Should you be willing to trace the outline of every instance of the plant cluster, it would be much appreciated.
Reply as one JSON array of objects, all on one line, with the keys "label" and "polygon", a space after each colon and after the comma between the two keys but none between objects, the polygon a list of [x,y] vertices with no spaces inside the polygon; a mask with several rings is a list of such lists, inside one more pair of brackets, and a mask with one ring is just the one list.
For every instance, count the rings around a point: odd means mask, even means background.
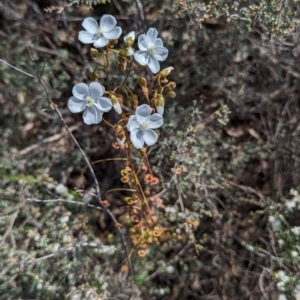
[{"label": "plant cluster", "polygon": [[[177,12],[178,16],[182,17],[186,15],[193,15],[196,22],[203,23],[214,24],[219,22],[215,20],[221,19],[225,22],[233,22],[236,20],[246,24],[250,31],[254,26],[258,26],[269,34],[287,34],[293,32],[297,26],[299,15],[298,9],[300,4],[298,0],[292,1],[281,0],[267,1],[253,1],[249,0],[243,1],[233,1],[233,2],[221,0],[207,1],[181,0],[172,3],[169,7],[173,12]],[[165,6],[166,10],[169,6]]]},{"label": "plant cluster", "polygon": [[[116,25],[116,19],[110,15],[103,15],[99,24],[92,18],[86,18],[82,24],[85,30],[79,32],[78,38],[82,43],[91,44],[95,47],[90,50],[95,66],[90,78],[100,81],[103,71],[108,82],[111,72],[118,70],[123,76],[123,82],[111,90],[107,90],[98,82],[94,81],[87,85],[83,83],[76,84],[72,90],[73,95],[68,102],[68,107],[72,113],[83,112],[83,120],[88,125],[100,123],[102,120],[115,130],[116,140],[112,146],[125,154],[125,167],[121,172],[120,182],[128,185],[123,191],[132,194],[124,198],[127,210],[126,224],[130,226],[131,240],[134,246],[139,249],[138,253],[142,258],[146,253],[147,244],[157,243],[162,231],[157,224],[158,217],[152,207],[156,197],[152,198],[151,186],[158,184],[159,180],[152,171],[147,155],[145,145],[152,146],[157,142],[159,133],[156,129],[163,125],[163,115],[166,96],[174,97],[175,82],[169,82],[167,78],[173,68],[169,67],[160,71],[160,61],[167,59],[168,51],[164,46],[155,28],[150,28],[145,34],[141,34],[138,38],[138,44],[139,50],[135,51],[133,47],[135,36],[135,32],[129,32],[124,38],[125,46],[119,50],[114,48],[122,32],[122,28]],[[113,108],[119,116],[119,120],[114,124],[110,123],[101,116]],[[157,73],[149,84],[146,78],[140,74],[146,66],[153,73]],[[129,79],[133,72],[137,75],[135,79],[140,92],[136,93],[129,87],[135,84]],[[106,47],[102,53],[95,48],[102,48]],[[149,186],[146,194],[144,186]],[[96,70],[102,70],[101,74]]]},{"label": "plant cluster", "polygon": [[[274,1],[261,3],[247,1],[230,4],[223,2],[197,2],[195,7],[188,1],[158,3],[156,10],[155,2],[145,2],[144,15],[157,28],[168,28],[158,33],[165,39],[162,43],[155,28],[148,29],[136,39],[136,34],[131,30],[118,42],[123,32],[112,15],[103,15],[99,22],[89,17],[83,20],[83,31],[64,36],[74,25],[67,12],[78,11],[78,1],[60,1],[60,8],[53,7],[47,11],[64,11],[68,22],[63,25],[30,48],[41,78],[47,78],[55,104],[42,103],[41,115],[33,115],[36,96],[46,92],[36,89],[39,76],[23,84],[25,75],[3,65],[0,71],[5,85],[4,98],[16,97],[19,103],[5,101],[5,108],[0,115],[5,128],[0,145],[10,144],[20,151],[8,147],[4,152],[13,152],[0,158],[2,180],[0,184],[5,201],[0,202],[2,208],[0,241],[1,271],[0,292],[11,298],[56,298],[77,299],[110,298],[127,299],[133,290],[135,299],[153,298],[192,299],[211,297],[243,298],[249,295],[282,300],[297,296],[299,260],[298,192],[290,188],[299,186],[298,137],[299,112],[298,103],[299,70],[295,60],[299,43],[272,38],[257,29],[260,36],[247,32],[243,23],[256,30],[254,24],[260,24],[267,33],[277,32],[272,27],[279,24],[278,31],[288,33],[286,17],[292,20],[296,12],[289,9],[298,4]],[[95,171],[102,166],[113,165],[113,173],[106,169],[95,177],[100,180],[101,193],[96,189],[97,183],[86,189],[92,181],[82,164],[80,148],[74,149],[70,138],[74,129],[78,143],[87,154],[85,163]],[[28,56],[21,51],[22,43],[18,41],[18,47],[9,54],[7,61],[32,74]],[[171,74],[176,82],[169,81],[170,67],[160,71],[160,63],[168,56],[178,71]],[[189,14],[192,18],[178,19],[166,13],[164,18],[157,17],[171,9],[178,9],[179,4],[182,16]],[[65,183],[75,169],[83,172],[78,185]],[[59,126],[61,120],[76,121],[76,125],[69,127],[71,134],[64,133]],[[133,262],[135,290],[128,286],[131,270],[129,261]],[[127,10],[136,16],[136,2],[126,3]],[[85,56],[90,46],[77,45],[77,38],[84,44],[92,45],[89,62]],[[117,231],[123,236],[130,251],[126,254],[124,243],[115,235]],[[20,133],[11,128],[11,118],[19,125]],[[55,116],[54,109],[62,110],[62,115]],[[83,116],[83,123],[77,115],[70,115],[69,111]],[[172,100],[176,84],[177,99]],[[102,143],[106,142],[108,151],[103,150]],[[119,11],[126,6],[122,2],[118,7]],[[43,141],[42,136],[54,134]],[[71,95],[70,78],[74,86]],[[127,23],[125,16],[120,22]]]}]

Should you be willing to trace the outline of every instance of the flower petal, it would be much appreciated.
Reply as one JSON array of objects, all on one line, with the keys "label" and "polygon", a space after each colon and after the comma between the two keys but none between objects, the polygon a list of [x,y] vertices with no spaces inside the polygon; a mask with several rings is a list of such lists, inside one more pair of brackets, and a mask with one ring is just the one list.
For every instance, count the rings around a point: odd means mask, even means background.
[{"label": "flower petal", "polygon": [[99,38],[95,41],[93,45],[95,48],[99,48],[103,47],[107,45],[109,41],[108,39],[104,37],[101,37]]},{"label": "flower petal", "polygon": [[154,145],[157,141],[158,140],[158,136],[156,132],[150,129],[149,129],[145,131],[143,137],[144,140],[147,145],[150,146]]},{"label": "flower petal", "polygon": [[90,85],[89,89],[90,93],[90,95],[94,100],[99,99],[102,97],[105,91],[105,89],[100,83],[96,82],[92,82]]},{"label": "flower petal", "polygon": [[140,149],[144,146],[144,142],[143,133],[140,129],[136,128],[130,134],[130,139],[135,148]]},{"label": "flower petal", "polygon": [[117,27],[119,26],[116,27],[109,31],[105,32],[103,32],[103,36],[108,39],[118,39],[122,33],[122,31],[121,27]]},{"label": "flower petal", "polygon": [[134,54],[134,58],[136,62],[137,62],[141,65],[144,66],[148,64],[149,58],[149,54],[145,51],[137,50]]},{"label": "flower petal", "polygon": [[[149,128],[154,129],[161,127],[163,124],[163,118],[159,113],[155,113],[149,117],[149,124],[150,122]],[[163,110],[163,107],[162,108]]]},{"label": "flower petal", "polygon": [[157,38],[155,42],[155,45],[153,46],[158,47],[163,47],[163,43],[161,39],[162,38]]},{"label": "flower petal", "polygon": [[149,41],[149,43],[152,47],[155,43],[157,38],[158,32],[155,28],[149,28],[146,34],[147,37]]},{"label": "flower petal", "polygon": [[99,99],[95,100],[94,105],[94,106],[102,112],[106,112],[110,111],[112,107],[112,103],[110,99],[106,97],[102,97]]},{"label": "flower petal", "polygon": [[147,51],[149,47],[149,43],[148,39],[145,34],[141,34],[138,38],[138,46],[141,51]]},{"label": "flower petal", "polygon": [[139,123],[138,125],[137,119],[135,115],[131,115],[129,118],[127,125],[127,127],[128,131],[132,131],[137,128],[139,128]]},{"label": "flower petal", "polygon": [[149,61],[148,66],[152,72],[153,74],[154,72],[154,74],[159,72],[160,70],[160,65],[157,59],[153,56],[149,56]]},{"label": "flower petal", "polygon": [[77,98],[73,96],[69,98],[68,105],[69,110],[73,113],[77,113],[83,111],[86,107],[86,102],[83,100]]},{"label": "flower petal", "polygon": [[149,105],[145,104],[142,105],[138,106],[136,110],[136,114],[137,122],[141,123],[147,120],[147,122],[152,111],[151,107]]},{"label": "flower petal", "polygon": [[83,114],[83,117],[84,121],[87,125],[96,124],[100,123],[102,119],[102,112],[98,110],[95,106],[87,107]]},{"label": "flower petal", "polygon": [[98,23],[97,22],[94,18],[88,17],[89,18],[85,18],[82,24],[82,25],[87,32],[92,34],[96,34],[97,32]]},{"label": "flower petal", "polygon": [[169,52],[167,48],[163,47],[157,47],[156,50],[156,52],[154,56],[158,61],[163,61],[167,58],[168,54],[168,52]]},{"label": "flower petal", "polygon": [[88,86],[84,83],[79,83],[75,85],[72,90],[72,93],[77,99],[82,100],[86,100],[89,95],[89,90]]},{"label": "flower petal", "polygon": [[103,32],[107,32],[111,30],[116,26],[117,22],[115,18],[111,15],[106,14],[108,15],[102,15],[100,22],[100,27],[102,31]]},{"label": "flower petal", "polygon": [[90,33],[86,31],[80,31],[78,37],[79,41],[80,41],[85,44],[89,44],[94,43],[97,39],[97,37],[93,34]]}]

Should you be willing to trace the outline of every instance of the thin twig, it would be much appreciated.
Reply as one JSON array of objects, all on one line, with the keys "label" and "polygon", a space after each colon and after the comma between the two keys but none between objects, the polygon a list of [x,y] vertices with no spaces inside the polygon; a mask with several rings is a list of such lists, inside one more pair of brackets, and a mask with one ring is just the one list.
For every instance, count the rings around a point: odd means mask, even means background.
[{"label": "thin twig", "polygon": [[260,276],[259,281],[259,286],[265,300],[266,298],[266,300],[269,299],[264,288],[264,281],[263,283],[265,275],[265,274],[267,270],[266,268],[263,268],[263,270]]},{"label": "thin twig", "polygon": [[135,0],[138,13],[139,13],[139,16],[141,20],[143,30],[146,31],[147,27],[147,21],[144,14],[143,6],[140,0]]},{"label": "thin twig", "polygon": [[102,209],[101,207],[86,203],[76,201],[63,199],[62,198],[46,200],[43,200],[31,198],[27,198],[26,201],[29,202],[46,203],[51,203],[60,202],[74,204],[84,206],[90,207],[95,209],[103,211],[103,207]]},{"label": "thin twig", "polygon": [[108,248],[108,251],[114,250],[115,252],[115,247],[113,246],[105,246],[102,244],[98,242],[89,242],[83,241],[85,242],[80,242],[73,245],[67,248],[62,249],[50,254],[37,258],[25,261],[21,261],[19,264],[21,267],[22,268],[26,265],[27,265],[41,261],[46,260],[55,256],[62,254],[66,252],[71,251],[76,248],[78,248],[82,246],[87,247],[96,247],[102,249],[106,249],[105,252],[106,252]]},{"label": "thin twig", "polygon": [[30,77],[37,78],[37,76],[30,74],[12,65],[1,59],[0,58],[0,62],[6,65],[7,65],[12,68]]},{"label": "thin twig", "polygon": [[[219,177],[222,178],[220,179],[232,186],[237,187],[247,193],[251,193],[257,195],[260,199],[261,201],[258,203],[256,204],[262,207],[265,207],[266,205],[266,200],[263,194],[255,189],[248,186],[241,185],[231,181],[223,177]],[[263,203],[260,203],[261,202]]]}]

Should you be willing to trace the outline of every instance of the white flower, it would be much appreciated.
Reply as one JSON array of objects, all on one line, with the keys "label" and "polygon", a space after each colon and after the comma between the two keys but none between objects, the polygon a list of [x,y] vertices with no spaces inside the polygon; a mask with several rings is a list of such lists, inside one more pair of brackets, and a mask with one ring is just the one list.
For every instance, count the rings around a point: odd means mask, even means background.
[{"label": "white flower", "polygon": [[170,265],[168,266],[166,266],[166,272],[169,274],[173,274],[175,270],[174,266]]},{"label": "white flower", "polygon": [[299,299],[300,295],[300,285],[299,284],[294,288],[293,293],[296,297],[297,300]]},{"label": "white flower", "polygon": [[291,200],[287,200],[285,203],[285,207],[286,205],[287,209],[292,210],[296,207],[296,202],[293,200],[295,199]]},{"label": "white flower", "polygon": [[281,224],[280,218],[279,220],[276,216],[272,216],[272,215],[268,217],[268,220],[271,224],[273,228],[273,230],[278,230],[276,229],[280,228]]},{"label": "white flower", "polygon": [[277,283],[277,288],[281,291],[285,291],[285,283],[281,281]]},{"label": "white flower", "polygon": [[89,17],[84,19],[82,25],[86,31],[80,31],[78,38],[81,42],[85,44],[89,44],[93,43],[94,47],[97,48],[103,47],[108,44],[109,40],[117,39],[121,36],[122,31],[121,27],[116,26],[117,22],[115,18],[111,15],[103,15],[100,20],[100,27],[97,22],[94,18]]},{"label": "white flower", "polygon": [[296,227],[291,228],[291,231],[296,235],[300,235],[300,227],[298,226],[294,226]]},{"label": "white flower", "polygon": [[131,141],[135,148],[139,149],[143,147],[145,142],[149,146],[151,146],[157,142],[158,137],[157,133],[153,129],[159,128],[163,123],[163,118],[157,113],[151,115],[152,110],[150,106],[146,104],[144,104],[137,107],[135,115],[130,116],[128,122],[127,127],[130,132],[130,137]]},{"label": "white flower", "polygon": [[277,276],[278,280],[279,280],[284,283],[286,283],[290,281],[290,280],[289,276],[287,276],[285,271],[281,270],[280,269],[277,273]]},{"label": "white flower", "polygon": [[141,65],[143,66],[147,65],[154,74],[160,71],[159,61],[163,61],[167,58],[168,54],[168,49],[165,48],[161,39],[157,38],[158,32],[155,28],[150,28],[146,34],[141,34],[138,38],[138,46],[140,50],[137,50],[134,55],[134,59]]},{"label": "white flower", "polygon": [[87,125],[100,123],[102,119],[102,114],[111,110],[112,106],[112,103],[110,99],[105,97],[102,97],[105,91],[104,87],[100,83],[96,82],[92,82],[89,87],[84,83],[79,83],[74,86],[72,92],[73,96],[69,98],[68,105],[69,110],[73,113],[76,113],[84,111],[83,116],[84,121]]},{"label": "white flower", "polygon": [[295,258],[296,257],[298,256],[298,252],[294,250],[292,251],[291,252],[291,256]]}]

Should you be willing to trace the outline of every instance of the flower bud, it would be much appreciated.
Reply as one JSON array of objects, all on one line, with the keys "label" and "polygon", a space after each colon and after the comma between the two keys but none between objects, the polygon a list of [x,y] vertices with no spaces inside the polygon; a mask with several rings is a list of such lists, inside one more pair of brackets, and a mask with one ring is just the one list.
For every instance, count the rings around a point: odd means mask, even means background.
[{"label": "flower bud", "polygon": [[142,258],[146,256],[146,251],[144,250],[139,250],[138,252],[138,256]]},{"label": "flower bud", "polygon": [[123,102],[122,98],[115,96],[117,95],[111,94],[110,97],[111,100],[114,108],[117,113],[120,114],[122,113],[122,109],[121,104],[122,106]]},{"label": "flower bud", "polygon": [[146,78],[142,77],[140,77],[139,80],[139,84],[143,92],[144,96],[148,99],[149,95],[149,92],[147,86],[147,82]]},{"label": "flower bud", "polygon": [[129,32],[126,36],[125,34],[124,39],[126,46],[131,47],[132,47],[133,43],[134,44],[135,37],[135,33],[136,32],[133,31]]},{"label": "flower bud", "polygon": [[90,54],[92,58],[97,58],[98,56],[98,50],[94,48],[91,48],[90,50]]},{"label": "flower bud", "polygon": [[118,69],[119,71],[123,71],[125,70],[127,65],[127,61],[125,57],[120,55],[119,54],[118,60],[119,64],[118,65]]},{"label": "flower bud", "polygon": [[176,93],[174,91],[170,91],[168,94],[169,97],[171,98],[175,98],[176,97]]},{"label": "flower bud", "polygon": [[176,88],[176,83],[173,81],[171,81],[168,85],[172,90]]},{"label": "flower bud", "polygon": [[133,55],[134,53],[134,52],[133,48],[129,47],[127,48],[122,49],[119,51],[119,55],[124,57],[128,57]]},{"label": "flower bud", "polygon": [[161,115],[162,116],[164,112],[164,108],[165,102],[164,98],[162,94],[160,94],[160,97],[159,97],[155,106],[157,113]]},{"label": "flower bud", "polygon": [[125,137],[125,133],[123,129],[121,129],[121,130],[117,132],[117,138],[120,138],[118,139],[123,140]]},{"label": "flower bud", "polygon": [[117,96],[113,94],[110,94],[109,97],[114,105],[115,102],[117,102]]},{"label": "flower bud", "polygon": [[145,77],[140,77],[139,79],[139,83],[138,81],[140,87],[143,88],[143,87],[147,87],[147,81]]},{"label": "flower bud", "polygon": [[132,94],[129,99],[131,106],[132,107],[135,109],[137,108],[138,104],[138,96],[136,94]]},{"label": "flower bud", "polygon": [[90,76],[91,80],[93,81],[97,81],[99,77],[99,76],[95,71],[91,73]]},{"label": "flower bud", "polygon": [[129,181],[129,176],[124,176],[122,177],[121,177],[120,181],[123,183],[128,183]]},{"label": "flower bud", "polygon": [[160,74],[162,78],[166,78],[170,73],[173,69],[174,71],[174,67],[170,66],[171,67],[166,68],[161,71],[160,71],[159,75]]}]

